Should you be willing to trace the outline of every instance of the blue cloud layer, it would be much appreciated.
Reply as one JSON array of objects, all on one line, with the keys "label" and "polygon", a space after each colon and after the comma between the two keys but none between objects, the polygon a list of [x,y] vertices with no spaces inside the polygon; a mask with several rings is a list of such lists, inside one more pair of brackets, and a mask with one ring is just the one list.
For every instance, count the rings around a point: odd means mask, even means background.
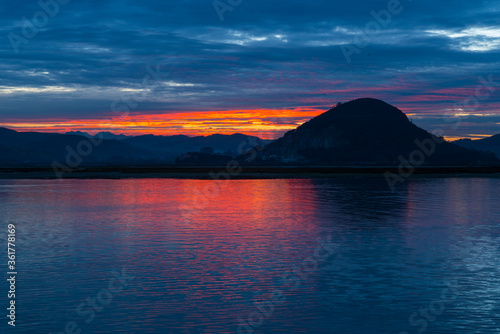
[{"label": "blue cloud layer", "polygon": [[[499,1],[428,1],[392,0],[388,1],[354,0],[348,2],[280,0],[271,2],[259,0],[220,0],[232,9],[224,12],[222,22],[212,1],[181,0],[172,2],[150,0],[68,1],[41,1],[50,5],[45,22],[38,1],[2,2],[0,6],[2,46],[0,50],[0,114],[3,121],[67,118],[106,117],[112,113],[112,102],[132,96],[138,101],[132,111],[139,113],[260,108],[327,107],[338,101],[364,96],[378,97],[424,119],[431,126],[438,126],[437,115],[443,114],[474,93],[481,77],[491,76],[500,83],[500,25],[498,21]],[[497,91],[480,103],[473,113],[496,114],[500,104],[499,85]],[[464,129],[464,133],[485,130],[495,134],[497,125],[493,122],[475,122],[476,129]],[[160,69],[157,77],[151,76],[147,87],[142,83],[148,75],[147,66]],[[35,17],[39,19],[36,31],[26,28]],[[346,61],[345,49],[354,51]]]}]

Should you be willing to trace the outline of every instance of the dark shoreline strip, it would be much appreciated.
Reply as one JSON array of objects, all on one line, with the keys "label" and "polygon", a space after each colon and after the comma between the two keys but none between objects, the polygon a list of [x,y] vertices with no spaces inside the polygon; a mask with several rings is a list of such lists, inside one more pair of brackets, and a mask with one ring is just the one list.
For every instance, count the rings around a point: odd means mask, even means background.
[{"label": "dark shoreline strip", "polygon": [[[63,178],[70,178],[93,179],[98,178],[109,179],[132,178],[181,178],[210,179],[209,174],[225,171],[225,166],[101,166],[88,166],[79,168],[71,172],[64,173]],[[337,166],[333,167],[325,166],[304,167],[300,166],[244,166],[241,173],[230,178],[234,179],[253,179],[260,178],[264,179],[275,178],[298,178],[356,176],[382,176],[387,172],[400,174],[398,167],[390,166]],[[446,176],[455,175],[487,175],[491,176],[500,175],[500,166],[469,166],[465,167],[451,166],[427,166],[423,167],[415,167],[412,175]],[[0,167],[0,179],[58,179],[51,167]],[[403,173],[407,173],[407,169],[402,169]]]}]

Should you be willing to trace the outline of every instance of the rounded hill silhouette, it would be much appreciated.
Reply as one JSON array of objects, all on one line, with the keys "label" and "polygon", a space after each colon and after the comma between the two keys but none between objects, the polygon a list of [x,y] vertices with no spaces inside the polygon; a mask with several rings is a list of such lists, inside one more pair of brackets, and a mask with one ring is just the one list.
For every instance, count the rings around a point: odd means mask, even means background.
[{"label": "rounded hill silhouette", "polygon": [[[416,149],[426,151],[425,164],[458,165],[467,165],[493,161],[496,159],[490,155],[460,147],[447,142],[441,138],[437,137],[413,124],[401,110],[381,100],[370,98],[362,98],[339,104],[335,107],[303,124],[296,129],[288,132],[281,138],[267,145],[259,155],[259,161],[264,162],[295,162],[307,164],[351,164],[392,165],[401,163],[399,156],[408,158]],[[427,143],[427,147],[420,148],[419,144]]]}]

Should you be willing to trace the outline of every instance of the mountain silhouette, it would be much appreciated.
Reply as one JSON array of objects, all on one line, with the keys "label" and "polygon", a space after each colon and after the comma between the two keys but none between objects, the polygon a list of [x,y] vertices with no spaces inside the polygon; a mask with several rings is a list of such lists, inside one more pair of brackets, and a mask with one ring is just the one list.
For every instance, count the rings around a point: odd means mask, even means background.
[{"label": "mountain silhouette", "polygon": [[[51,133],[25,132],[19,132],[4,128],[0,128],[0,164],[5,165],[49,165],[56,160],[64,165],[66,160],[70,155],[75,162],[81,158],[82,162],[95,164],[104,163],[133,163],[143,159],[152,159],[151,153],[145,150],[131,146],[115,140],[97,140],[91,141],[86,137],[79,135],[74,135]],[[79,149],[84,154],[78,154]]]},{"label": "mountain silhouette", "polygon": [[77,131],[72,131],[70,132],[66,132],[66,134],[71,135],[78,135],[83,136],[89,138],[99,138],[109,140],[120,140],[125,139],[130,137],[132,136],[128,136],[120,134],[116,134],[109,132],[99,132],[99,133],[95,135],[91,135],[85,132]]},{"label": "mountain silhouette", "polygon": [[[424,153],[424,164],[461,165],[468,165],[482,163],[489,163],[498,160],[491,155],[471,150],[449,143],[414,125],[402,111],[395,107],[380,100],[371,98],[362,98],[341,104],[314,118],[295,129],[288,132],[281,138],[269,144],[258,153],[257,163],[287,163],[340,165],[349,164],[382,165],[393,165],[401,163],[400,157],[407,159],[412,158],[412,153],[420,151]],[[413,157],[421,157],[421,153],[415,153]],[[432,154],[428,154],[429,149],[433,147]],[[427,142],[427,147],[421,144]]]},{"label": "mountain silhouette", "polygon": [[[239,147],[244,143],[264,144],[270,142],[256,137],[241,134],[200,136],[190,137],[182,135],[166,136],[144,135],[134,137],[130,136],[114,135],[110,133],[103,132],[98,136],[93,136],[83,132],[74,132],[67,134],[28,132],[19,132],[5,128],[0,128],[0,165],[9,166],[50,165],[55,161],[65,165],[68,158],[73,162],[81,160],[77,165],[94,164],[133,165],[156,164],[154,165],[174,164],[179,158],[190,152],[194,152],[195,156],[202,149],[210,148],[214,154],[201,155],[196,164],[214,164],[221,160],[221,156],[229,156],[229,159],[238,154]],[[75,154],[90,148],[90,154]]]},{"label": "mountain silhouette", "polygon": [[[257,152],[250,160],[246,154],[236,157],[245,164],[269,165],[292,164],[303,166],[362,165],[399,165],[406,159],[412,163],[419,158],[424,165],[459,165],[466,166],[496,164],[498,160],[493,153],[474,150],[447,142],[414,125],[401,110],[380,100],[369,98],[363,98],[340,104],[287,133],[281,139],[270,141],[241,134],[188,137],[183,135],[165,136],[150,135],[132,136],[121,136],[103,132],[100,139],[83,132],[69,134],[22,132],[0,128],[0,165],[50,165],[55,161],[75,165],[96,164],[119,165],[224,165],[244,149],[254,146]],[[500,136],[484,141],[494,146],[500,140]],[[84,152],[76,157],[76,151]],[[92,152],[85,153],[90,148]]]},{"label": "mountain silhouette", "polygon": [[189,152],[197,152],[206,147],[210,147],[217,153],[223,153],[236,156],[240,148],[241,144],[247,142],[254,145],[271,143],[271,140],[263,140],[257,137],[236,133],[238,134],[227,135],[215,134],[207,136],[200,136],[190,137],[183,135],[164,136],[154,135],[143,135],[124,139],[123,142],[138,148],[146,149],[158,155],[166,157],[175,158]]},{"label": "mountain silhouette", "polygon": [[477,140],[466,139],[462,139],[451,142],[454,144],[467,148],[481,151],[490,152],[494,153],[498,159],[500,157],[500,134],[489,137]]}]

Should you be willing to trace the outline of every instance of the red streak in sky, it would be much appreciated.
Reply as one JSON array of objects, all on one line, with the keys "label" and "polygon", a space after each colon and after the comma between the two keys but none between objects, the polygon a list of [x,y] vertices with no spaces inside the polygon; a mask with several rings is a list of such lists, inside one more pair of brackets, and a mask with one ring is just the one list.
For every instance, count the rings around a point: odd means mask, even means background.
[{"label": "red streak in sky", "polygon": [[103,131],[109,131],[117,134],[136,135],[148,134],[163,135],[176,135],[181,134],[191,136],[241,133],[256,136],[265,139],[274,139],[279,137],[287,131],[294,129],[301,124],[325,111],[324,109],[305,108],[289,110],[249,110],[215,111],[184,113],[133,114],[124,116],[113,116],[107,119],[55,119],[29,122],[25,120],[6,123],[0,125],[19,131],[54,132],[63,133],[71,131],[81,131],[93,134]]}]

